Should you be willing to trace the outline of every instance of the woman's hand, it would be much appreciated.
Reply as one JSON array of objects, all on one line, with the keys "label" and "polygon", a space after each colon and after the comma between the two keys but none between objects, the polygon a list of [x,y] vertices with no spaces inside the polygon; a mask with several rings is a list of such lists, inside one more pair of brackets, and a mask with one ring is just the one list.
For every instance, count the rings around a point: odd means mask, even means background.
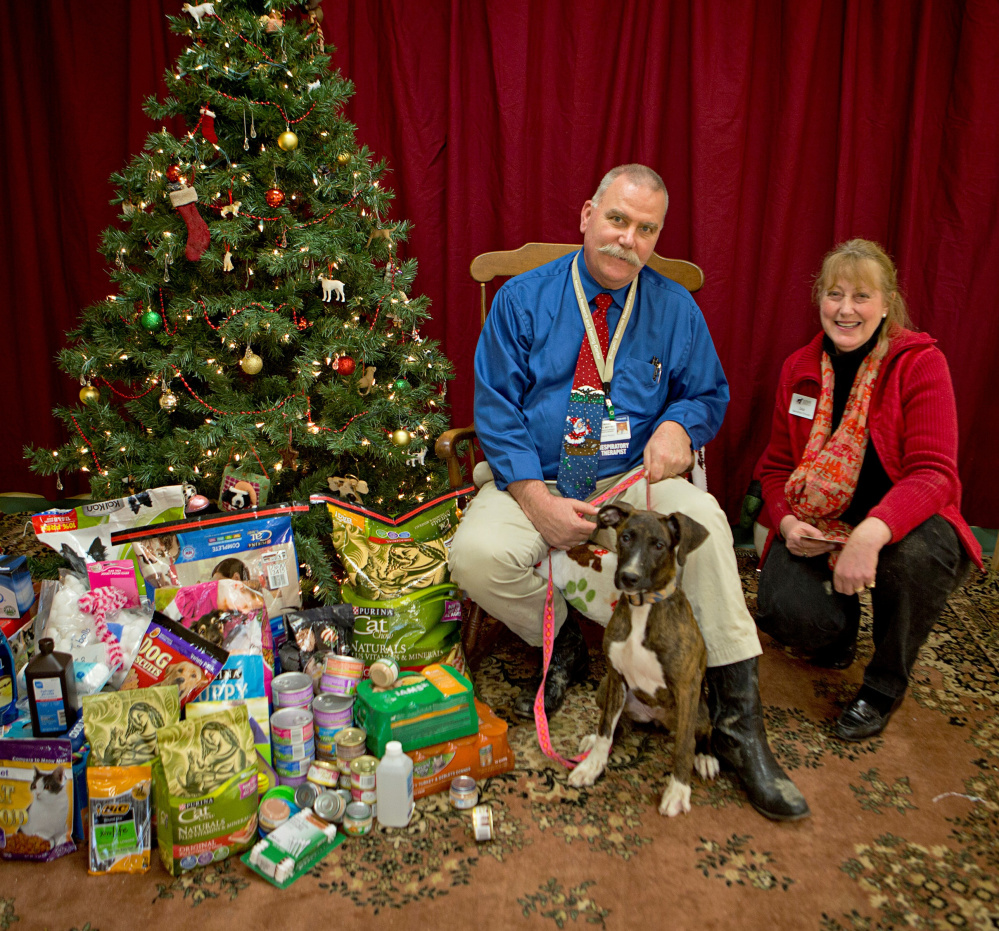
[{"label": "woman's hand", "polygon": [[837,544],[824,539],[820,531],[814,526],[799,520],[792,515],[787,515],[780,522],[780,532],[784,539],[786,547],[792,555],[802,557],[812,557],[821,555],[832,550]]},{"label": "woman's hand", "polygon": [[858,594],[866,588],[871,588],[875,586],[877,564],[881,548],[892,540],[891,529],[881,519],[869,516],[854,529],[845,545],[834,570],[833,583],[836,591],[847,595]]}]

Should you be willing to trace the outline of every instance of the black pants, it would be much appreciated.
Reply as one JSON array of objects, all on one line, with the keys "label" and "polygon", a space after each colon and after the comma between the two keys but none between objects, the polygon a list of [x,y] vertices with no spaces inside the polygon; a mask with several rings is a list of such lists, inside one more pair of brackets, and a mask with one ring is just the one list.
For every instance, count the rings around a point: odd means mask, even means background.
[{"label": "black pants", "polygon": [[[871,591],[875,653],[864,674],[864,684],[892,698],[904,695],[914,660],[953,591],[963,582],[971,562],[951,525],[937,514],[915,528],[898,542],[886,545],[879,554],[875,586]],[[759,578],[757,626],[786,646],[810,652],[851,642],[856,636],[860,618],[859,597],[835,592],[826,555],[809,558],[792,556],[787,550],[782,538],[774,540]]]}]

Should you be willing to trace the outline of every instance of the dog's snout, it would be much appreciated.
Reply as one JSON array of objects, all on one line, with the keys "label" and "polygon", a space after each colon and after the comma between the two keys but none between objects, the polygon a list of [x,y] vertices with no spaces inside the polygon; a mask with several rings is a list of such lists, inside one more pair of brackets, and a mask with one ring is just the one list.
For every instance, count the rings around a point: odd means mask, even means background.
[{"label": "dog's snout", "polygon": [[640,577],[638,573],[632,571],[622,570],[619,574],[619,581],[622,588],[628,589],[632,589],[638,584]]}]

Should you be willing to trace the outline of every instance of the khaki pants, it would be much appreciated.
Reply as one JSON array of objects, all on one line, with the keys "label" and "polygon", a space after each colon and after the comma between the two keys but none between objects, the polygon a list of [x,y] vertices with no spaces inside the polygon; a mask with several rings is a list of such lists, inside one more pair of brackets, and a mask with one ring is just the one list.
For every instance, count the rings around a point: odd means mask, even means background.
[{"label": "khaki pants", "polygon": [[[547,581],[536,574],[534,568],[547,554],[549,547],[508,492],[498,490],[486,463],[476,466],[474,478],[479,491],[469,505],[453,539],[449,560],[452,579],[481,607],[532,646],[540,646]],[[652,508],[663,515],[679,511],[702,524],[710,532],[706,541],[688,557],[682,583],[707,646],[707,666],[722,666],[755,657],[762,652],[754,620],[745,606],[730,527],[715,498],[683,479],[673,478],[652,485]],[[616,498],[639,508],[646,508],[646,481],[637,482]],[[554,604],[556,630],[562,626],[567,610],[564,598],[556,590]],[[607,490],[632,472],[599,480],[594,497]],[[556,494],[554,481],[547,485]]]}]

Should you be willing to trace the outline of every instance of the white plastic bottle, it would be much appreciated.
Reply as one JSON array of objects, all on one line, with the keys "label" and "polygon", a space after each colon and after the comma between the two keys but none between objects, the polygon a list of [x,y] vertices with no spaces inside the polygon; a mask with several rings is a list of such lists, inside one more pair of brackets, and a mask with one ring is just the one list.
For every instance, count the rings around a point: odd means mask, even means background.
[{"label": "white plastic bottle", "polygon": [[389,827],[404,827],[409,824],[414,810],[413,762],[402,750],[402,744],[398,741],[389,741],[386,745],[385,754],[377,766],[376,778],[377,818],[381,825]]}]

